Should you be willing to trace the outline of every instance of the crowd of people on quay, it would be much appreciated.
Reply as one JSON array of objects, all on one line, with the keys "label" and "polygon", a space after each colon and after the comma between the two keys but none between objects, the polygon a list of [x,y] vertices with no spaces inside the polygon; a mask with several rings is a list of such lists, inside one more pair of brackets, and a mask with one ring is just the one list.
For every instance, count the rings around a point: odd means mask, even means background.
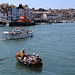
[{"label": "crowd of people on quay", "polygon": [[18,57],[22,60],[23,60],[23,62],[32,64],[39,63],[42,61],[42,60],[37,53],[37,55],[36,56],[34,52],[32,56],[27,53],[25,53],[25,49],[23,47],[22,51],[19,52],[15,55]]}]

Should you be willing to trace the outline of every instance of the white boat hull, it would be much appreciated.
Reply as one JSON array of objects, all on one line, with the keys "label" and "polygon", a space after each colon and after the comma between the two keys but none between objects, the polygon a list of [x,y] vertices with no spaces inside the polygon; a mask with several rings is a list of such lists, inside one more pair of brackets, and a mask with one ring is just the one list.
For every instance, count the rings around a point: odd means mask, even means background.
[{"label": "white boat hull", "polygon": [[33,35],[32,31],[30,31],[27,33],[26,31],[16,32],[12,31],[14,32],[4,31],[3,34],[4,34],[4,38],[7,39],[16,39],[25,38],[33,36]]},{"label": "white boat hull", "polygon": [[14,36],[4,35],[4,38],[7,39],[17,39],[30,37],[32,36],[32,33],[24,35]]}]

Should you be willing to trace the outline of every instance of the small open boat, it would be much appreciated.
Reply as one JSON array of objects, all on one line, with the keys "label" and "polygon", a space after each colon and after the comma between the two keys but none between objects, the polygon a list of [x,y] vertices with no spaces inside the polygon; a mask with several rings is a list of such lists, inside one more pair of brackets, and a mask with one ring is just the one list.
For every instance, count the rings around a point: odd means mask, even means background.
[{"label": "small open boat", "polygon": [[42,60],[40,57],[38,59],[36,55],[35,61],[36,59],[36,63],[34,60],[30,62],[30,60],[28,60],[34,56],[31,56],[27,54],[25,54],[25,57],[27,57],[27,60],[24,61],[24,57],[22,57],[18,55],[17,56],[18,52],[16,55],[17,62],[18,61],[23,64],[25,65],[32,66],[42,66],[43,65]]}]

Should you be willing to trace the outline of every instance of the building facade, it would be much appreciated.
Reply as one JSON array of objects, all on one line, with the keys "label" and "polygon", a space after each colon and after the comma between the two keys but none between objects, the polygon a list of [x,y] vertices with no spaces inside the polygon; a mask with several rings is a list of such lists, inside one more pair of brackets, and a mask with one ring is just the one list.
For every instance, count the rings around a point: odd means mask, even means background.
[{"label": "building facade", "polygon": [[30,19],[31,21],[31,9],[27,6],[29,5],[22,6],[24,7],[24,16]]},{"label": "building facade", "polygon": [[22,16],[24,16],[24,11],[25,11],[21,3],[18,8],[17,6],[17,19],[18,19]]},{"label": "building facade", "polygon": [[7,14],[4,10],[0,8],[0,21],[1,21],[4,20],[2,21],[7,20]]},{"label": "building facade", "polygon": [[15,7],[16,8],[12,8],[12,21],[18,20],[17,19],[17,8]]}]

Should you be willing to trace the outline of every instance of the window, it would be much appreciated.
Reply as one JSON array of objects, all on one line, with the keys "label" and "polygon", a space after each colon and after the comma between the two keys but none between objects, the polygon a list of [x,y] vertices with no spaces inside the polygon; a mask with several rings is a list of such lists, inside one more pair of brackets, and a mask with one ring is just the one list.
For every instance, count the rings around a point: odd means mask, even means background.
[{"label": "window", "polygon": [[16,13],[12,14],[15,15],[15,14]]},{"label": "window", "polygon": [[3,16],[5,16],[5,13],[3,13]]}]

